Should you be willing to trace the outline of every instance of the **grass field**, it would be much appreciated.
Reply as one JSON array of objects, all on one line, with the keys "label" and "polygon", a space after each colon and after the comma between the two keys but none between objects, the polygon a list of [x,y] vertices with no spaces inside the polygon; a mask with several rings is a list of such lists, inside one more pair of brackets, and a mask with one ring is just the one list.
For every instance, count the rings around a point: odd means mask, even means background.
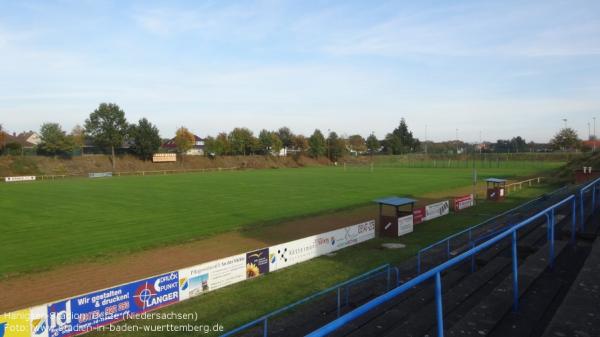
[{"label": "grass field", "polygon": [[[207,324],[212,326],[217,323],[223,325],[227,331],[316,292],[360,274],[385,263],[395,264],[415,256],[418,249],[458,231],[487,219],[496,214],[525,202],[530,199],[553,189],[547,186],[541,186],[526,189],[510,195],[503,203],[481,202],[476,207],[417,225],[414,232],[399,239],[384,239],[378,238],[359,245],[342,250],[333,256],[323,256],[256,279],[229,286],[162,310],[161,313],[197,313],[197,321],[179,320],[144,320],[128,321],[123,324],[138,327],[139,332],[110,332],[111,337],[133,337],[153,335],[143,331],[144,327],[168,324],[176,325],[189,323],[194,325]],[[406,243],[406,248],[399,250],[389,250],[381,249],[381,243],[389,241]],[[190,333],[170,332],[164,336],[186,336]],[[108,333],[94,332],[90,336],[101,336]],[[335,298],[333,292],[329,298]]]},{"label": "grass field", "polygon": [[[470,168],[443,169],[377,168],[373,173],[367,168],[317,168],[256,170],[163,176],[123,177],[108,179],[76,179],[0,185],[0,205],[2,241],[0,248],[0,276],[51,268],[56,265],[145,249],[150,247],[189,240],[235,229],[272,223],[282,220],[369,203],[374,198],[392,194],[413,195],[470,185],[472,179]],[[479,169],[479,179],[491,176],[508,178],[533,174],[540,169],[534,166]]]}]

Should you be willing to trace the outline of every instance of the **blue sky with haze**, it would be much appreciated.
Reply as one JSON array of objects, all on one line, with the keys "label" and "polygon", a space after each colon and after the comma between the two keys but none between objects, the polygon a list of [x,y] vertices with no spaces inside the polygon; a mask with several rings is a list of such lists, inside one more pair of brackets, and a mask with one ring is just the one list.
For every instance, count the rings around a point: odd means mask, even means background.
[{"label": "blue sky with haze", "polygon": [[262,128],[275,129],[286,124],[296,132],[309,134],[316,128],[334,130],[341,134],[359,133],[365,136],[374,131],[380,138],[393,129],[403,116],[416,136],[423,139],[427,124],[429,139],[440,140],[454,138],[457,127],[462,140],[477,141],[481,132],[488,141],[520,135],[528,140],[547,141],[562,125],[562,117],[583,136],[587,138],[587,124],[596,115],[600,135],[600,1],[293,1],[0,1],[0,121],[8,131],[37,130],[42,122],[57,121],[67,130],[82,122],[100,102],[117,102],[126,112],[129,122],[145,116],[160,127],[162,137],[170,137],[181,124],[202,136],[244,125],[257,132]]}]

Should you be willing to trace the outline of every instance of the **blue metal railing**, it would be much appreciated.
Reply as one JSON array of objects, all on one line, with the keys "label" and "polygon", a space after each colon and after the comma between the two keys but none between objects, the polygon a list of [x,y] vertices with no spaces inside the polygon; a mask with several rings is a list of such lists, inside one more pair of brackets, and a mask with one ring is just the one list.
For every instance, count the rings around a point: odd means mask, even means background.
[{"label": "blue metal railing", "polygon": [[555,219],[554,214],[556,209],[561,206],[570,202],[572,209],[572,229],[576,229],[576,196],[572,195],[559,202],[539,212],[525,220],[511,227],[494,237],[452,258],[421,274],[386,293],[374,299],[307,335],[311,337],[325,336],[333,332],[370,311],[380,305],[400,295],[410,289],[432,278],[435,278],[435,297],[438,337],[444,337],[444,331],[441,280],[441,273],[467,259],[497,243],[508,236],[512,236],[512,263],[513,285],[513,309],[517,310],[519,305],[517,243],[517,231],[527,225],[541,217],[547,217],[550,219],[548,228],[549,248],[549,264],[552,268],[554,261],[554,231]]},{"label": "blue metal railing", "polygon": [[[417,253],[417,275],[421,273],[422,267],[422,255],[429,250],[435,247],[445,245],[447,258],[448,259],[450,258],[451,244],[451,240],[466,234],[468,237],[467,243],[472,246],[474,240],[473,233],[476,230],[497,219],[512,213],[529,205],[539,201],[547,197],[561,192],[567,189],[567,185],[549,193],[538,197],[506,211],[484,221],[476,225],[470,227],[444,238],[421,249]],[[504,230],[503,227],[500,231]]]},{"label": "blue metal railing", "polygon": [[263,336],[268,336],[268,320],[275,316],[314,299],[335,291],[337,292],[337,316],[340,317],[342,304],[341,295],[341,291],[345,286],[345,302],[348,306],[349,299],[350,286],[359,282],[368,280],[384,273],[386,274],[386,291],[391,289],[391,274],[393,270],[395,274],[396,287],[400,284],[400,277],[398,268],[389,264],[385,264],[353,278],[313,294],[293,303],[269,313],[257,319],[247,323],[239,327],[225,333],[220,337],[225,337],[234,335],[252,327],[257,326],[262,322],[263,328]]},{"label": "blue metal railing", "polygon": [[591,188],[592,198],[592,211],[596,205],[596,191],[600,184],[600,178],[597,178],[580,189],[579,193],[580,217],[580,227],[583,232],[585,225],[585,219],[586,221],[584,202],[584,194],[589,193]]}]

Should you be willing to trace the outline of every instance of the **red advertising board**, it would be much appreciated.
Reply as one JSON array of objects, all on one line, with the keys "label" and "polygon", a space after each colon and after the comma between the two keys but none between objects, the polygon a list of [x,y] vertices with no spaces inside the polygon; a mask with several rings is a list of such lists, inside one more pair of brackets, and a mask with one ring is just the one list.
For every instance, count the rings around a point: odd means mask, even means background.
[{"label": "red advertising board", "polygon": [[458,197],[453,200],[454,210],[455,211],[457,211],[471,207],[474,205],[474,199],[472,194],[467,195]]},{"label": "red advertising board", "polygon": [[425,211],[425,207],[421,207],[419,208],[415,208],[413,211],[413,224],[418,224],[422,223],[425,217],[426,212]]}]

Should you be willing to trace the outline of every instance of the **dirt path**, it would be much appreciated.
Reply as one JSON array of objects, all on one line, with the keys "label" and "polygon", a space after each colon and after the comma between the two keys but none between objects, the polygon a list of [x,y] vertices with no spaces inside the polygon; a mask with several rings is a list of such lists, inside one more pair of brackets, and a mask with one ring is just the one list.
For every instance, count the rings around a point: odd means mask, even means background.
[{"label": "dirt path", "polygon": [[[97,290],[182,268],[268,246],[278,243],[285,242],[377,218],[377,206],[373,204],[357,208],[289,221],[276,225],[254,228],[246,230],[226,233],[184,244],[153,249],[101,262],[83,263],[59,267],[53,270],[12,277],[0,282],[0,313],[11,311],[58,300],[64,298]],[[471,190],[471,186],[450,191],[431,193],[419,198],[422,205],[428,200],[438,200],[444,197],[468,194]]]}]

